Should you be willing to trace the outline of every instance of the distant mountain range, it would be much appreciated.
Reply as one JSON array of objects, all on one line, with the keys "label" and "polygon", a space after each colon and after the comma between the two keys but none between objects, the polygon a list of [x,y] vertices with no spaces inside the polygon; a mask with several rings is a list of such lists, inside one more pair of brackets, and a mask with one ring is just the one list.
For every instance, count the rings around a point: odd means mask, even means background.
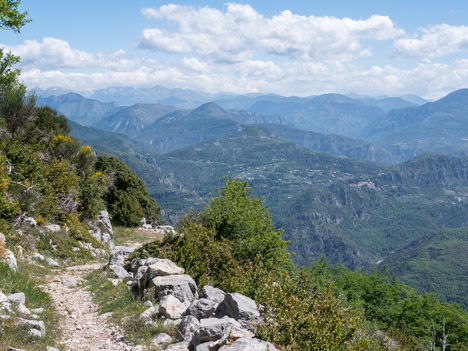
[{"label": "distant mountain range", "polygon": [[70,92],[60,96],[52,95],[45,97],[37,96],[37,105],[42,106],[49,106],[54,109],[63,114],[69,119],[74,121],[82,125],[90,125],[101,118],[108,113],[117,109],[119,105],[114,102],[110,102],[104,103],[96,100],[83,98],[83,96]]},{"label": "distant mountain range", "polygon": [[[58,88],[37,92],[39,104],[53,107],[75,122],[108,131],[123,133],[130,137],[164,151],[170,151],[193,145],[198,142],[226,136],[241,130],[249,125],[271,125],[270,129],[285,138],[313,150],[330,153],[334,155],[386,163],[397,163],[428,151],[459,155],[468,155],[468,90],[460,90],[434,102],[426,102],[422,107],[415,104],[427,101],[414,95],[373,98],[356,94],[328,94],[312,97],[285,97],[273,94],[254,94],[242,95],[201,93],[186,89],[169,89],[157,86],[149,89],[125,88],[109,88],[98,90],[88,95],[108,101],[114,99],[125,102],[157,100],[153,103],[141,102],[128,106],[122,106],[112,102],[103,102]],[[66,93],[60,96],[50,95],[54,93]],[[275,125],[287,126],[279,130]]]},{"label": "distant mountain range", "polygon": [[468,155],[468,89],[461,89],[450,94],[440,100],[417,107],[412,107],[390,111],[385,115],[373,121],[357,135],[361,138],[374,142],[386,148],[397,148],[408,150],[408,154],[416,155],[422,151],[452,152],[458,154]]},{"label": "distant mountain range", "polygon": [[[166,153],[155,152],[151,145],[138,143],[124,135],[73,125],[73,133],[98,151],[110,153],[122,159],[145,181],[150,193],[164,210],[165,218],[173,221],[191,209],[200,209],[211,191],[223,184],[223,176],[238,177],[249,181],[256,195],[264,197],[266,204],[271,210],[276,225],[285,229],[284,237],[291,241],[290,250],[295,252],[294,261],[305,266],[323,255],[329,262],[342,263],[350,267],[369,267],[381,261],[402,274],[404,280],[423,290],[429,286],[442,294],[447,300],[468,304],[466,300],[455,293],[463,290],[463,281],[456,278],[464,272],[457,269],[468,263],[463,259],[457,268],[439,254],[436,266],[451,273],[442,280],[431,280],[436,271],[424,262],[423,248],[412,250],[431,238],[446,230],[464,230],[468,225],[468,158],[427,153],[395,166],[343,158],[344,154],[360,154],[359,158],[392,157],[383,150],[366,142],[335,135],[327,135],[299,130],[283,125],[245,126],[232,119],[231,113],[214,104],[206,104],[195,110],[175,111],[153,123],[160,123],[170,116],[179,113],[180,120],[191,119],[193,128],[202,121],[208,121],[216,133],[227,125],[242,131]],[[184,135],[183,126],[175,119],[167,121],[180,135]],[[298,145],[300,143],[329,153],[318,153]],[[402,268],[418,266],[417,273]],[[442,287],[450,283],[451,290],[445,293]],[[463,236],[456,242],[463,246]],[[334,153],[341,157],[334,157],[329,154]],[[437,240],[437,248],[443,243]],[[292,143],[283,138],[294,139]]]},{"label": "distant mountain range", "polygon": [[101,117],[97,122],[93,123],[93,127],[108,131],[125,134],[130,137],[135,137],[141,133],[150,125],[158,119],[176,110],[173,106],[157,104],[147,104],[139,103],[128,107],[123,107],[113,110],[109,113]]}]

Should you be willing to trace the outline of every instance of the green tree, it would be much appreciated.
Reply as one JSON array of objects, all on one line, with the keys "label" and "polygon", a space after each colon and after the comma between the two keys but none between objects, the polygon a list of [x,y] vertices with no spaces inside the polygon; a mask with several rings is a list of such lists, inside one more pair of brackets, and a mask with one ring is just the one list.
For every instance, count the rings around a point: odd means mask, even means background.
[{"label": "green tree", "polygon": [[[21,0],[0,0],[0,29],[10,29],[18,33],[23,26],[32,20],[26,18],[28,12],[19,12],[18,7]],[[5,54],[3,50],[0,47],[0,95],[3,95],[6,89],[17,88],[19,87],[17,79],[20,73],[19,69],[13,69],[13,66],[18,63],[20,58],[10,53]]]},{"label": "green tree", "polygon": [[281,239],[282,229],[277,231],[272,222],[271,215],[263,205],[263,199],[257,198],[252,195],[252,190],[246,181],[231,178],[227,178],[221,190],[216,190],[217,196],[212,196],[211,200],[202,213],[202,219],[205,226],[214,228],[218,238],[230,239],[234,244],[233,253],[239,261],[261,263],[267,267],[285,269],[291,266],[290,256],[286,248],[288,242]]},{"label": "green tree", "polygon": [[0,0],[0,29],[10,29],[16,32],[20,32],[21,27],[32,20],[25,18],[28,14],[27,11],[21,12],[17,9],[20,4],[21,0]]},{"label": "green tree", "polygon": [[96,170],[104,173],[109,179],[112,184],[104,196],[108,208],[114,224],[132,227],[139,225],[142,218],[145,217],[149,222],[160,223],[160,209],[157,205],[154,199],[149,196],[145,185],[142,180],[131,171],[125,163],[114,157],[103,154],[98,157],[96,164]]},{"label": "green tree", "polygon": [[10,53],[4,53],[3,49],[0,48],[0,95],[4,94],[6,90],[9,90],[18,87],[18,77],[20,73],[20,69],[15,69],[12,67],[19,62],[20,58]]}]

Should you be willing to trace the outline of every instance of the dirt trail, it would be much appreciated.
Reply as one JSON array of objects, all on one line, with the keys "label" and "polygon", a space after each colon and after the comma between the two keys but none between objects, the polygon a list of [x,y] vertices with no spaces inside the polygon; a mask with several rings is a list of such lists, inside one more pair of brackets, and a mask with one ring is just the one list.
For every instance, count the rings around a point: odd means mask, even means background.
[{"label": "dirt trail", "polygon": [[57,309],[63,316],[62,329],[63,335],[60,341],[66,348],[67,351],[135,351],[139,349],[128,345],[123,342],[121,333],[116,329],[106,323],[104,315],[99,316],[97,312],[97,305],[92,302],[92,298],[90,293],[86,288],[79,285],[79,283],[88,272],[101,266],[98,265],[69,267],[58,275],[52,276],[49,282],[44,289],[50,294],[54,301]]}]

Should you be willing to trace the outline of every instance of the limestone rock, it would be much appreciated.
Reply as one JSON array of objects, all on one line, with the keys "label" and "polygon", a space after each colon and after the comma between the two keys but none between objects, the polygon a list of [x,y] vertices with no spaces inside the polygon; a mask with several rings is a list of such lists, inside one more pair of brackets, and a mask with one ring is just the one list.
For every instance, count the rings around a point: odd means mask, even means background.
[{"label": "limestone rock", "polygon": [[273,344],[254,338],[245,337],[238,339],[230,345],[226,345],[220,348],[219,351],[279,351]]},{"label": "limestone rock", "polygon": [[223,302],[224,299],[226,294],[223,290],[207,285],[206,284],[201,291],[200,296],[201,298],[205,298],[212,301],[219,303]]},{"label": "limestone rock", "polygon": [[154,338],[152,340],[152,344],[157,347],[159,347],[165,344],[167,344],[171,342],[172,341],[172,337],[167,334],[163,333],[160,334],[159,334]]},{"label": "limestone rock", "polygon": [[59,225],[55,224],[48,224],[44,226],[45,231],[50,232],[58,232],[62,229],[61,228]]},{"label": "limestone rock", "polygon": [[182,320],[183,319],[165,319],[163,322],[163,324],[165,327],[174,328],[179,326]]},{"label": "limestone rock", "polygon": [[187,315],[190,315],[195,317],[198,319],[207,318],[211,317],[214,313],[218,305],[218,303],[214,301],[205,298],[201,298],[201,299],[194,301],[189,307],[186,312]]},{"label": "limestone rock", "polygon": [[171,261],[167,259],[157,259],[157,262],[154,263],[149,266],[148,267],[148,273],[153,275],[156,276],[179,275],[184,274],[185,270],[184,269],[179,267],[174,263]]},{"label": "limestone rock", "polygon": [[3,254],[3,256],[0,256],[0,260],[4,260],[8,265],[11,270],[16,272],[18,267],[17,264],[16,258],[12,251],[5,249],[5,251]]},{"label": "limestone rock", "polygon": [[150,307],[142,313],[140,314],[139,318],[143,323],[148,324],[152,322],[154,317],[158,314],[158,310],[154,307]]},{"label": "limestone rock", "polygon": [[30,217],[25,217],[27,218],[24,218],[23,222],[28,225],[32,227],[33,227],[37,226],[37,222],[34,218]]},{"label": "limestone rock", "polygon": [[35,252],[32,258],[35,259],[42,261],[46,260],[45,259],[45,257],[41,254],[37,252]]},{"label": "limestone rock", "polygon": [[233,318],[238,321],[245,328],[251,331],[255,331],[254,324],[258,324],[261,320],[259,311],[254,301],[248,297],[238,293],[234,293],[232,294],[226,294],[224,301],[217,307],[216,315],[221,317],[226,316]]},{"label": "limestone rock", "polygon": [[25,294],[21,292],[19,293],[15,293],[8,296],[7,300],[12,303],[19,304],[25,304]]},{"label": "limestone rock", "polygon": [[161,225],[154,228],[155,233],[162,235],[164,235],[172,233],[176,233],[176,232],[172,226],[166,225]]},{"label": "limestone rock", "polygon": [[6,243],[6,239],[4,234],[2,233],[0,233],[0,245],[5,245]]},{"label": "limestone rock", "polygon": [[35,321],[18,318],[18,323],[24,325],[28,326],[30,329],[30,333],[35,336],[42,337],[46,336],[45,335],[45,327],[44,322],[40,321]]},{"label": "limestone rock", "polygon": [[198,297],[197,291],[197,287],[195,281],[188,275],[170,275],[168,276],[163,276],[157,277],[152,280],[149,285],[150,288],[154,287],[157,298],[161,299],[165,296],[172,295],[188,306]]},{"label": "limestone rock", "polygon": [[136,249],[132,247],[120,246],[116,246],[112,251],[109,260],[108,265],[117,265],[124,266],[125,264],[125,258],[133,252]]},{"label": "limestone rock", "polygon": [[198,329],[195,333],[192,339],[191,344],[195,346],[208,342],[215,341],[227,338],[230,334],[234,334],[240,337],[246,336],[250,336],[250,334],[247,330],[243,330],[241,324],[235,320],[228,317],[218,319],[220,318],[212,318],[204,319],[200,320],[200,325]]},{"label": "limestone rock", "polygon": [[178,299],[172,295],[167,295],[162,298],[159,305],[159,314],[164,317],[171,319],[180,319],[183,315],[187,309],[187,306]]},{"label": "limestone rock", "polygon": [[0,304],[7,300],[8,299],[6,295],[1,292],[3,291],[0,291]]},{"label": "limestone rock", "polygon": [[195,333],[199,328],[200,324],[199,320],[193,316],[189,315],[188,315],[184,317],[179,325],[178,331],[176,337],[176,339],[182,341],[182,340],[189,341],[190,341]]},{"label": "limestone rock", "polygon": [[136,285],[138,285],[140,289],[145,289],[151,280],[158,276],[179,275],[184,274],[185,270],[179,267],[174,263],[167,259],[163,259],[155,258],[151,257],[151,258],[139,260],[132,264],[133,268],[132,271],[134,272]]},{"label": "limestone rock", "polygon": [[48,265],[54,267],[58,267],[60,266],[59,263],[58,263],[54,260],[51,258],[47,258],[46,261]]},{"label": "limestone rock", "polygon": [[123,266],[117,265],[109,265],[109,270],[110,268],[113,272],[115,277],[121,279],[125,282],[133,280],[133,275],[126,270],[125,269]]},{"label": "limestone rock", "polygon": [[188,347],[189,345],[189,343],[185,341],[183,341],[178,343],[170,345],[164,350],[167,351],[189,351]]},{"label": "limestone rock", "polygon": [[108,212],[104,210],[100,212],[95,220],[90,222],[89,225],[91,229],[89,230],[90,234],[94,236],[100,242],[112,249],[114,248],[114,240],[113,242],[114,236],[113,231]]},{"label": "limestone rock", "polygon": [[144,302],[143,305],[148,308],[154,307],[153,303],[149,300],[148,300]]},{"label": "limestone rock", "polygon": [[27,315],[31,315],[31,312],[23,303],[19,303],[17,307],[17,311],[22,314]]}]

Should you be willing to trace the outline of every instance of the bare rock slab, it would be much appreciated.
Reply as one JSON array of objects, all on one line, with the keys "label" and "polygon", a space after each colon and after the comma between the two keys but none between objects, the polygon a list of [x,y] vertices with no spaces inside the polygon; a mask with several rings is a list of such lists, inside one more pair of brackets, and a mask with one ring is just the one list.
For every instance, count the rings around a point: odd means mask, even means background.
[{"label": "bare rock slab", "polygon": [[155,291],[156,297],[161,300],[164,296],[172,295],[180,301],[188,306],[198,297],[197,288],[195,281],[188,275],[173,275],[156,277],[151,281],[149,286],[150,288],[154,287]]},{"label": "bare rock slab", "polygon": [[208,318],[212,316],[216,310],[218,303],[214,301],[205,298],[201,298],[201,299],[194,301],[189,307],[186,312],[187,315],[190,315],[196,317],[197,319]]},{"label": "bare rock slab", "polygon": [[224,300],[226,293],[222,290],[221,289],[212,287],[213,286],[206,285],[206,287],[205,285],[201,291],[200,296],[202,298],[204,298],[213,301],[219,304],[220,303]]},{"label": "bare rock slab", "polygon": [[159,306],[159,314],[164,317],[175,320],[182,318],[182,317],[187,309],[187,306],[178,299],[172,295],[167,295],[161,299]]},{"label": "bare rock slab", "polygon": [[220,348],[219,351],[279,351],[273,344],[254,338],[245,337],[243,338],[237,339],[234,343],[230,345],[226,345]]},{"label": "bare rock slab", "polygon": [[238,293],[234,293],[232,294],[226,294],[225,298],[222,303],[218,307],[216,313],[220,317],[224,316],[228,316],[238,321],[245,328],[251,331],[255,331],[254,325],[259,323],[261,320],[259,311],[256,304],[253,300],[248,297]]}]

